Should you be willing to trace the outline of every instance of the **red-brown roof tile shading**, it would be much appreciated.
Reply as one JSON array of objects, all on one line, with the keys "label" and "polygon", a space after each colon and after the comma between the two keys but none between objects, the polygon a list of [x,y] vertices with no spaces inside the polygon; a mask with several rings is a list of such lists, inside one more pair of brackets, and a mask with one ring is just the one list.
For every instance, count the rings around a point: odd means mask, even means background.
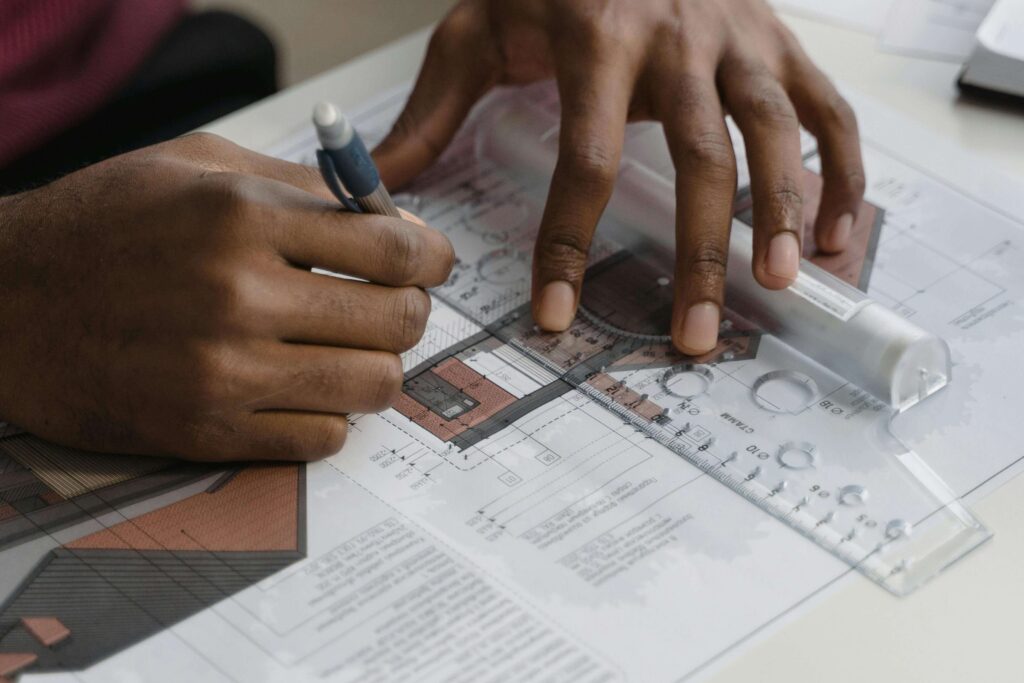
[{"label": "red-brown roof tile shading", "polygon": [[19,515],[18,510],[11,505],[7,503],[0,503],[0,522],[5,520]]},{"label": "red-brown roof tile shading", "polygon": [[[195,468],[183,479],[158,475],[150,494],[175,493],[175,502],[49,551],[37,564],[31,575],[0,604],[0,659],[9,672],[26,668],[34,674],[83,670],[255,584],[302,559],[306,554],[305,464],[252,464],[227,473],[211,468]],[[71,633],[51,647],[40,645],[62,635],[56,627],[35,620],[55,618]],[[0,679],[17,678],[21,671],[0,675]],[[204,490],[196,489],[182,490],[182,485],[203,486]]]},{"label": "red-brown roof tile shading", "polygon": [[29,666],[37,660],[37,655],[30,653],[0,653],[0,676],[6,677],[17,673]]},{"label": "red-brown roof tile shading", "polygon": [[51,647],[59,643],[69,637],[71,633],[69,629],[58,619],[54,617],[22,617],[21,622],[22,626],[35,638],[43,645],[47,647]]},{"label": "red-brown roof tile shading", "polygon": [[597,373],[587,380],[588,384],[608,395],[614,402],[627,408],[636,414],[650,421],[662,413],[662,406],[642,397],[642,395],[622,385],[610,375],[603,373]]},{"label": "red-brown roof tile shading", "polygon": [[395,409],[443,441],[449,441],[470,428],[482,422],[516,401],[515,397],[456,358],[448,358],[430,371],[443,379],[479,403],[475,408],[451,420],[438,415],[422,404],[406,394],[401,394],[395,404]]},{"label": "red-brown roof tile shading", "polygon": [[124,522],[69,543],[65,547],[73,549],[196,550],[221,551],[270,551],[298,549],[298,468],[294,465],[261,465],[248,467],[216,491],[198,493],[179,502]]},{"label": "red-brown roof tile shading", "polygon": [[55,491],[49,490],[40,494],[40,498],[49,505],[54,505],[67,499],[65,497]]}]

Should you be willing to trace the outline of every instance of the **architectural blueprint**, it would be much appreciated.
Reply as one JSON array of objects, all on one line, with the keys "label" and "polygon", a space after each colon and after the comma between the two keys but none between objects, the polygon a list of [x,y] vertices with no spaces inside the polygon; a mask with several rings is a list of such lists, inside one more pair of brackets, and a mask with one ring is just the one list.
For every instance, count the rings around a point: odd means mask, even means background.
[{"label": "architectural blueprint", "polygon": [[[317,464],[217,467],[114,456],[97,459],[11,431],[0,441],[0,676],[26,680],[667,681],[694,678],[783,616],[840,581],[861,580],[850,568],[645,434],[630,419],[662,420],[666,394],[683,414],[700,372],[664,378],[681,361],[664,341],[671,300],[670,278],[600,239],[595,247],[578,322],[564,335],[540,335],[528,320],[529,263],[540,207],[513,175],[482,161],[470,126],[434,168],[395,199],[450,236],[460,258],[450,282],[433,293],[434,308],[424,340],[404,358],[407,384],[397,406],[381,414],[356,416],[344,451]],[[953,384],[895,421],[895,430],[964,498],[1022,465],[1015,428],[1024,369],[1015,359],[1024,341],[1022,196],[998,185],[948,180],[970,163],[865,99],[850,94],[861,120],[869,186],[851,250],[840,257],[805,256],[951,344],[955,366]],[[686,361],[741,387],[777,348],[770,336],[734,318],[711,355]],[[680,439],[702,445],[711,433],[735,435],[749,445],[736,456],[744,468],[775,472],[785,461],[740,414],[695,414]],[[878,408],[870,396],[823,385],[825,395],[804,410],[839,430]],[[382,136],[405,100],[402,90],[370,104],[355,120],[369,140]],[[299,162],[311,159],[314,133],[306,130],[267,152]],[[814,141],[804,139],[809,217],[821,187]],[[580,381],[568,381],[580,358],[599,358]],[[749,199],[741,186],[735,211],[739,221],[749,220]],[[824,487],[814,495],[841,497],[845,492]]]}]

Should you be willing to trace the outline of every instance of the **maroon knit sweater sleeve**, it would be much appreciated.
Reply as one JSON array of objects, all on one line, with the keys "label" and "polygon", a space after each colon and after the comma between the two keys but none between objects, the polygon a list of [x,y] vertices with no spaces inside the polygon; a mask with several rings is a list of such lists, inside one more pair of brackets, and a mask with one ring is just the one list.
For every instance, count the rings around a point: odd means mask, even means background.
[{"label": "maroon knit sweater sleeve", "polygon": [[95,111],[133,74],[164,33],[171,28],[184,10],[184,0],[0,0],[0,167],[7,164]]}]

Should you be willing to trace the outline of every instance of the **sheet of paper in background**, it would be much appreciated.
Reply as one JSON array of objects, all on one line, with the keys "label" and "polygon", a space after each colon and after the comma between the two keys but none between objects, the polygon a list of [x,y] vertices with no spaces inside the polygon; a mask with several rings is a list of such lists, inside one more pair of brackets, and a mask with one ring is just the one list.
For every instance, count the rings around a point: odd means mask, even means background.
[{"label": "sheet of paper in background", "polygon": [[773,7],[863,31],[876,35],[882,32],[889,12],[893,4],[892,0],[768,0]]},{"label": "sheet of paper in background", "polygon": [[977,30],[993,5],[993,0],[895,0],[881,34],[881,47],[886,50],[913,55],[963,62],[970,56],[975,44]]},{"label": "sheet of paper in background", "polygon": [[987,89],[1024,97],[1024,3],[1020,0],[999,0],[988,14],[977,33],[977,41],[960,81],[961,86]]}]

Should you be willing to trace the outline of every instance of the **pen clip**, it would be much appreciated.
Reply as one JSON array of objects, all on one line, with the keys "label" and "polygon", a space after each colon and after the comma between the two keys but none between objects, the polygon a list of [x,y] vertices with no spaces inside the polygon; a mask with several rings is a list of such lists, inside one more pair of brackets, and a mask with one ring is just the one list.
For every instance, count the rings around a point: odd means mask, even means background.
[{"label": "pen clip", "polygon": [[339,181],[337,172],[332,159],[328,153],[322,149],[316,149],[316,156],[321,175],[330,191],[347,210],[360,214],[362,210],[358,205],[353,198],[347,195]]}]

